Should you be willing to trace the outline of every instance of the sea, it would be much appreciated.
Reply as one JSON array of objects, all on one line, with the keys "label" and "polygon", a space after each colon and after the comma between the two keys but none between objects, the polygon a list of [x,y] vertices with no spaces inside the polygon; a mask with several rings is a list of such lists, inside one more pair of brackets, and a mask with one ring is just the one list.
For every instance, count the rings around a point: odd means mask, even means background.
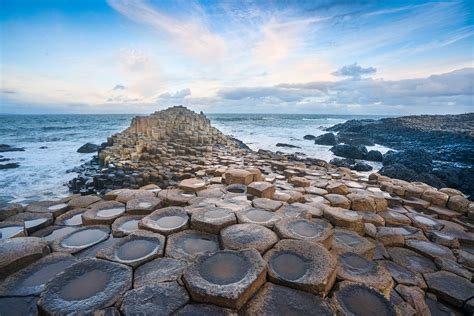
[{"label": "sea", "polygon": [[[18,162],[18,168],[0,170],[0,203],[14,202],[25,204],[38,200],[62,198],[68,194],[67,182],[77,175],[72,169],[90,160],[94,154],[85,154],[77,153],[77,149],[87,142],[98,144],[105,142],[108,137],[127,128],[135,114],[91,115],[59,115],[0,115],[0,143],[23,148],[25,151],[7,152],[0,153],[0,158],[10,159],[0,164]],[[324,134],[324,129],[351,119],[381,118],[381,116],[328,115],[308,114],[214,114],[207,114],[213,125],[227,135],[231,135],[247,144],[253,150],[262,149],[287,153],[302,153],[308,157],[322,159],[328,161],[335,157],[329,150],[330,146],[315,145],[313,141],[302,139],[307,133],[316,136]],[[368,147],[385,153],[389,148],[377,145]],[[276,147],[277,142],[294,145],[301,148]],[[382,167],[380,163],[370,163],[376,170]]]}]

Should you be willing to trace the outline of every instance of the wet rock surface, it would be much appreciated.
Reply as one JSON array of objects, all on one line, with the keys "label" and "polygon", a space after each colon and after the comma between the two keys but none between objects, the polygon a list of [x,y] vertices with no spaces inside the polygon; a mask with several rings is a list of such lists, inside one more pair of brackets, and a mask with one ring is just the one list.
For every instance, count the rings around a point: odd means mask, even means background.
[{"label": "wet rock surface", "polygon": [[50,314],[66,313],[92,311],[112,306],[132,285],[132,269],[126,266],[108,261],[97,259],[86,259],[70,267],[51,281],[47,283],[45,291],[41,295],[38,305],[40,309]]},{"label": "wet rock surface", "polygon": [[[263,151],[254,152],[235,146],[235,142],[211,127],[205,117],[178,107],[135,120],[127,131],[114,136],[100,150],[97,168],[89,165],[90,177],[77,180],[74,191],[82,192],[57,201],[36,201],[26,206],[12,204],[0,206],[0,277],[5,297],[0,297],[0,307],[14,314],[65,314],[69,310],[88,315],[117,315],[121,313],[159,313],[159,306],[178,314],[267,315],[282,314],[333,314],[336,310],[343,314],[373,311],[378,315],[393,314],[393,304],[402,315],[468,313],[473,309],[472,276],[474,269],[474,204],[459,190],[394,179],[377,173],[367,174],[312,159]],[[353,146],[370,146],[370,142],[361,138],[337,136],[339,140]],[[141,232],[154,241],[160,241],[160,250],[143,243]],[[420,152],[420,161],[407,166],[421,168],[430,161]],[[330,257],[338,258],[334,267],[336,282],[332,278]],[[391,154],[383,157],[391,161],[402,161]],[[41,297],[39,309],[31,295]],[[374,160],[380,158],[377,153],[366,151]],[[40,216],[49,220],[39,223]]]}]

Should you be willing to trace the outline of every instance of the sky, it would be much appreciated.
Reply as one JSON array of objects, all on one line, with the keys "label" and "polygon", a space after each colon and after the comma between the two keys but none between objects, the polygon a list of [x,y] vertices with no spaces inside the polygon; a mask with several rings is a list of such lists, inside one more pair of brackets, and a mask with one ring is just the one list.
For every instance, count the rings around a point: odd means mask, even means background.
[{"label": "sky", "polygon": [[0,113],[148,113],[171,106],[182,104],[194,110],[209,113],[310,113],[333,114],[389,114],[398,115],[459,113],[474,112],[474,1],[360,1],[356,0],[284,1],[197,1],[55,0],[0,0]]}]

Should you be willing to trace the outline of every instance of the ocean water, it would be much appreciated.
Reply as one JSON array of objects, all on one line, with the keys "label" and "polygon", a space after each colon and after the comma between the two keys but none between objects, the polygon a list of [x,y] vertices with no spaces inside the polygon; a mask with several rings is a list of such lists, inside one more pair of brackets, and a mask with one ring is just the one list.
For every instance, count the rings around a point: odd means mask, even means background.
[{"label": "ocean water", "polygon": [[[6,144],[17,147],[23,147],[26,151],[0,153],[4,157],[20,164],[18,168],[0,170],[0,202],[13,202],[26,203],[40,199],[56,199],[68,195],[67,182],[77,175],[67,171],[89,160],[94,154],[82,154],[76,152],[79,147],[88,142],[98,144],[106,141],[107,137],[128,127],[134,114],[125,115],[0,115],[0,144]],[[302,139],[304,135],[309,134],[317,136],[325,133],[324,128],[356,118],[380,118],[376,116],[311,115],[254,114],[207,114],[212,124],[226,134],[231,135],[243,141],[255,150],[263,149],[288,153],[301,152],[310,157],[322,159],[328,161],[334,157],[327,146],[316,145],[311,141]],[[275,147],[278,142],[300,146],[301,148]],[[376,149],[384,153],[389,149],[381,146],[374,146],[367,149]],[[381,164],[371,163],[377,170]]]}]

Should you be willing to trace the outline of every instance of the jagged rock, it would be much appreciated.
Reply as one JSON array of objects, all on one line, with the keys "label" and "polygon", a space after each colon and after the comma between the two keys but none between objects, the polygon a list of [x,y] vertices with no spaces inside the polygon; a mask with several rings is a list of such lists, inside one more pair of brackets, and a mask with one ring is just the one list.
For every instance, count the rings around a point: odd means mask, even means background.
[{"label": "jagged rock", "polygon": [[369,150],[365,157],[365,160],[371,161],[382,162],[383,160],[383,156],[380,151],[374,150]]},{"label": "jagged rock", "polygon": [[90,143],[86,143],[79,148],[77,150],[78,153],[93,153],[97,152],[100,148],[100,147],[101,146]]},{"label": "jagged rock", "polygon": [[316,144],[321,145],[325,145],[332,146],[336,145],[338,142],[337,136],[336,136],[332,133],[327,133],[322,135],[321,135],[314,138],[315,145]]},{"label": "jagged rock", "polygon": [[354,159],[364,159],[367,153],[367,151],[366,147],[362,145],[356,146],[344,144],[340,144],[332,147],[330,150],[331,151],[337,156]]}]

